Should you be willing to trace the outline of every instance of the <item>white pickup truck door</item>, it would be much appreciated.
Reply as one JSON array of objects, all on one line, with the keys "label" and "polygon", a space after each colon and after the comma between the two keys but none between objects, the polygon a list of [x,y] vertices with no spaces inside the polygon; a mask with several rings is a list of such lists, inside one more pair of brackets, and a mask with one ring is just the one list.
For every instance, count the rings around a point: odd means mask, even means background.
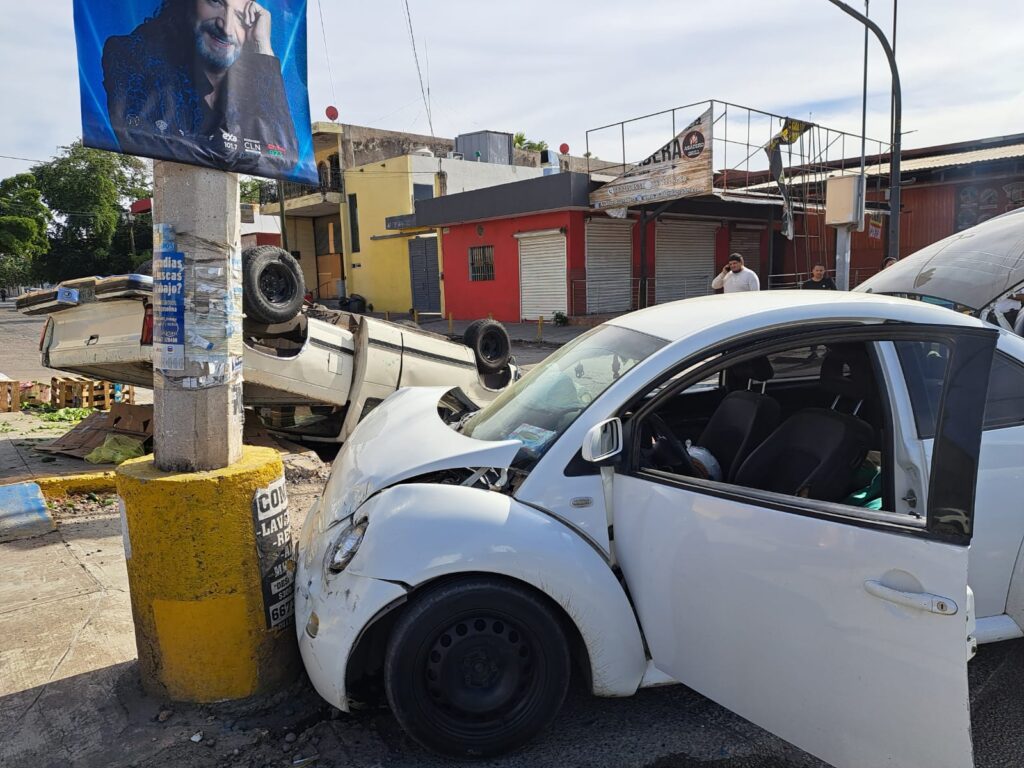
[{"label": "white pickup truck door", "polygon": [[973,765],[966,666],[968,658],[967,565],[985,383],[995,334],[974,330],[956,335],[933,466],[930,500],[928,519],[915,529],[885,521],[886,515],[830,505],[796,505],[777,493],[755,498],[748,491],[723,484],[692,482],[630,468],[628,460],[615,475],[613,492],[615,549],[655,664],[663,672],[758,725],[839,768],[911,767],[960,768]]}]

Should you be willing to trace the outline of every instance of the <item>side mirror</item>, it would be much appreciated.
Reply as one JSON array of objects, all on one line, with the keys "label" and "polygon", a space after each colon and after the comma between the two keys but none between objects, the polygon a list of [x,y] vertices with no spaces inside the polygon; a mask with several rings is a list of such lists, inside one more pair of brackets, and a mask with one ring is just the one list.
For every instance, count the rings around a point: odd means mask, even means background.
[{"label": "side mirror", "polygon": [[601,422],[590,429],[586,435],[581,449],[582,457],[585,461],[592,463],[602,463],[618,455],[622,451],[623,445],[622,421],[616,417]]}]

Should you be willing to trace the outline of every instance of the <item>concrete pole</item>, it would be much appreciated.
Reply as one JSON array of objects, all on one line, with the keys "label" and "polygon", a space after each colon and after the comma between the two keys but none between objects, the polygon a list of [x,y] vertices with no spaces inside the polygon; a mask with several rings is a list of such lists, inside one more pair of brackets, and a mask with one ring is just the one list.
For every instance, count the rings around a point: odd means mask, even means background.
[{"label": "concrete pole", "polygon": [[[158,235],[163,227],[174,243],[165,243],[165,250],[184,253],[184,345],[182,359],[163,371],[154,360],[154,448],[156,465],[160,470],[191,472],[224,468],[238,461],[242,450],[241,292],[239,184],[237,174],[163,161],[154,161],[154,227]],[[160,354],[161,315],[175,296],[155,292],[155,358]],[[159,282],[160,253],[154,253],[155,279]]]}]

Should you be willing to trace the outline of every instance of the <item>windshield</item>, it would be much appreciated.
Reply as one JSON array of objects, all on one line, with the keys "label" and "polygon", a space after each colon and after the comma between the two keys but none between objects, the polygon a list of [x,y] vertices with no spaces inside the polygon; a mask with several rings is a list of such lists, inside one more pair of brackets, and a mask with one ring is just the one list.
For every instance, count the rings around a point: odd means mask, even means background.
[{"label": "windshield", "polygon": [[665,340],[613,325],[603,325],[595,328],[555,352],[470,419],[463,430],[465,434],[481,440],[518,439],[523,445],[514,462],[515,467],[530,469],[557,439],[602,392],[633,367],[666,344]]}]

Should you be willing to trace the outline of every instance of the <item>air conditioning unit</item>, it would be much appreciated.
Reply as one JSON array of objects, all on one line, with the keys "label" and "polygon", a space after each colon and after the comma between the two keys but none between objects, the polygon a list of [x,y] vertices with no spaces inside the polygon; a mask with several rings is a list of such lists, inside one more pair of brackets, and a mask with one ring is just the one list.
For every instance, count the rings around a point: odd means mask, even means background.
[{"label": "air conditioning unit", "polygon": [[446,154],[448,159],[459,160],[465,159],[463,153],[454,151],[450,151]]}]

